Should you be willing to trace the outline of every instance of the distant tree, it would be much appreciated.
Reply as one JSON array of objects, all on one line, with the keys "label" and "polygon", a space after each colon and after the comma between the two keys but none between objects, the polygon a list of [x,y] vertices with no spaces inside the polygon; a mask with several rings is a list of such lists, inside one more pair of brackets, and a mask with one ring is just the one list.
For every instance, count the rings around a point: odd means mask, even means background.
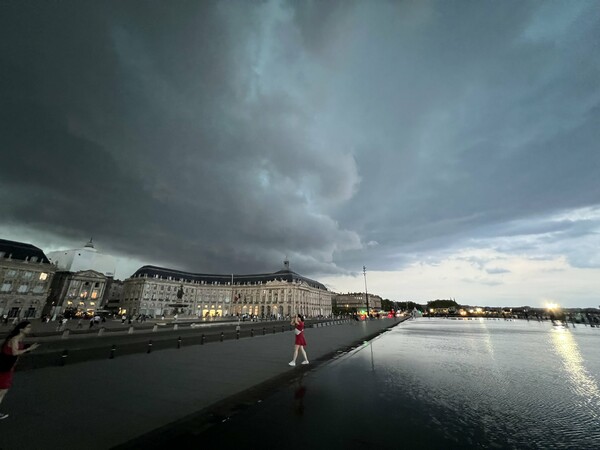
[{"label": "distant tree", "polygon": [[458,308],[459,306],[456,301],[452,300],[436,299],[438,300],[429,301],[427,304],[427,308]]},{"label": "distant tree", "polygon": [[396,310],[397,309],[396,302],[394,302],[388,299],[384,299],[381,303],[381,309],[385,311],[391,311],[392,309]]}]

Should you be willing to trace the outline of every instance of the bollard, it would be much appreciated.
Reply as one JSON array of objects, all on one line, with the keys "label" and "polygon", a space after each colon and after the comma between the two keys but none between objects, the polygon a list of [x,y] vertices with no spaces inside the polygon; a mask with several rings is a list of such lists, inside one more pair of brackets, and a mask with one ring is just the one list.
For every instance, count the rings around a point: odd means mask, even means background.
[{"label": "bollard", "polygon": [[201,336],[201,345],[204,345],[205,341],[205,336],[203,333]]},{"label": "bollard", "polygon": [[236,339],[240,340],[239,339],[240,335],[240,330],[238,330],[240,329],[236,330]]},{"label": "bollard", "polygon": [[153,340],[149,340],[148,346],[147,348],[147,352],[148,354],[151,353],[153,344],[152,341]]},{"label": "bollard", "polygon": [[284,325],[282,325],[281,330],[283,334],[285,330],[284,329]]},{"label": "bollard", "polygon": [[105,327],[101,327],[98,332],[98,336],[103,336],[103,335],[105,332]]},{"label": "bollard", "polygon": [[68,350],[64,349],[61,356],[61,366],[65,366],[68,356]]},{"label": "bollard", "polygon": [[252,338],[253,336],[254,338],[254,331],[252,327],[250,334]]},{"label": "bollard", "polygon": [[155,324],[153,327],[152,332],[156,332],[158,328],[158,325]]},{"label": "bollard", "polygon": [[71,330],[67,329],[63,331],[61,338],[64,339],[68,338],[70,333],[70,331]]},{"label": "bollard", "polygon": [[174,331],[178,330],[178,324],[174,324],[173,329]]},{"label": "bollard", "polygon": [[116,347],[117,346],[113,344],[111,348],[109,359],[114,359],[115,355]]},{"label": "bollard", "polygon": [[134,330],[134,327],[132,326],[130,326],[128,330],[128,334],[133,334]]},{"label": "bollard", "polygon": [[267,334],[266,333],[266,329],[267,328],[263,327],[263,335]]},{"label": "bollard", "polygon": [[276,330],[274,326],[273,328],[273,334],[277,333],[276,332]]},{"label": "bollard", "polygon": [[182,339],[183,338],[179,337],[178,338],[177,348],[180,349],[181,347]]},{"label": "bollard", "polygon": [[220,341],[223,342],[224,338],[224,334],[225,333],[221,332],[220,337]]}]

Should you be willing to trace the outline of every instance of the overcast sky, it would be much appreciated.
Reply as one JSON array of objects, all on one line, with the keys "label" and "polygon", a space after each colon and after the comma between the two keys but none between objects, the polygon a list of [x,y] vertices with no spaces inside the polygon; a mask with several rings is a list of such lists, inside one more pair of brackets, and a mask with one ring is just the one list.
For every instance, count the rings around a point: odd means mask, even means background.
[{"label": "overcast sky", "polygon": [[203,273],[253,273],[278,271],[287,255],[293,270],[323,282],[335,291],[364,290],[363,265],[367,266],[368,290],[389,299],[423,301],[451,297],[464,304],[540,306],[551,300],[567,306],[599,306],[600,297],[600,3],[596,1],[531,2],[521,1],[246,1],[27,1],[0,1],[0,238],[30,242],[47,251],[80,247],[92,236],[99,250],[119,257],[117,276],[125,278],[142,265],[151,264]]}]

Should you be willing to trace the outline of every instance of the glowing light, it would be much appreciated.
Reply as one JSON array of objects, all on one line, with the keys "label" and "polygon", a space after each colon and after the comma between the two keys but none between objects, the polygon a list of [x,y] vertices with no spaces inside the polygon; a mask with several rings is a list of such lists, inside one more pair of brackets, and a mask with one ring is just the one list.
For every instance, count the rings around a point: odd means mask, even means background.
[{"label": "glowing light", "polygon": [[549,310],[554,310],[559,308],[559,305],[555,303],[551,302],[547,302],[549,303],[546,303],[546,308]]}]

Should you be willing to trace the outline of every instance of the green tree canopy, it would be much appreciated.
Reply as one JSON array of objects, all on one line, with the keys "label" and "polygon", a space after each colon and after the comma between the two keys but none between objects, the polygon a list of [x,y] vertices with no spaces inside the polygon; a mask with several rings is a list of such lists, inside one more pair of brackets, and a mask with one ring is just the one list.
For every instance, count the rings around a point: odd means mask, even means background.
[{"label": "green tree canopy", "polygon": [[427,308],[450,308],[454,307],[455,308],[459,307],[459,306],[456,301],[452,300],[438,299],[434,300],[427,303]]}]

